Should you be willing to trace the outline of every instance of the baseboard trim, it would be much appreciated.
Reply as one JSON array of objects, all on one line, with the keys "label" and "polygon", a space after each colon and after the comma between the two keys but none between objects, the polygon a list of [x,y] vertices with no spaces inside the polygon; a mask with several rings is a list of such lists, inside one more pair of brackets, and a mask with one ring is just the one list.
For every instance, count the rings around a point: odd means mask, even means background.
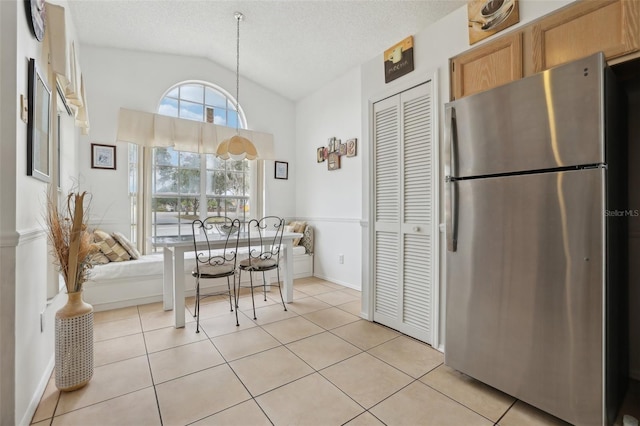
[{"label": "baseboard trim", "polygon": [[44,373],[39,382],[25,413],[23,417],[18,424],[22,426],[27,426],[31,424],[31,421],[37,409],[48,384],[50,378],[55,366],[55,354],[52,354]]},{"label": "baseboard trim", "polygon": [[357,287],[350,283],[339,280],[329,277],[314,273],[313,276],[333,283],[341,285],[345,287],[359,291],[361,291],[361,288],[357,288]]},{"label": "baseboard trim", "polygon": [[162,302],[164,297],[161,295],[157,295],[155,296],[149,296],[141,298],[122,300],[97,304],[93,304],[94,312],[97,312],[128,307],[153,303]]}]

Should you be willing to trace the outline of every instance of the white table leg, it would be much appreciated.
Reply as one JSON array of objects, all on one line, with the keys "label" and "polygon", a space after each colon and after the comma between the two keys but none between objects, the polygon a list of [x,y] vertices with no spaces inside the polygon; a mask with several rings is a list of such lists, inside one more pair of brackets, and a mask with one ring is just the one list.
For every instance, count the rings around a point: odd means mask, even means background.
[{"label": "white table leg", "polygon": [[165,311],[173,309],[173,252],[170,248],[166,247],[163,250],[164,259],[163,266],[163,307]]},{"label": "white table leg", "polygon": [[285,242],[286,249],[284,250],[285,258],[286,269],[286,273],[284,277],[284,292],[283,296],[286,303],[291,303],[293,300],[293,240],[288,238]]},{"label": "white table leg", "polygon": [[184,283],[184,257],[185,251],[177,246],[174,250],[173,265],[173,307],[175,318],[175,328],[181,328],[185,326],[185,306]]}]

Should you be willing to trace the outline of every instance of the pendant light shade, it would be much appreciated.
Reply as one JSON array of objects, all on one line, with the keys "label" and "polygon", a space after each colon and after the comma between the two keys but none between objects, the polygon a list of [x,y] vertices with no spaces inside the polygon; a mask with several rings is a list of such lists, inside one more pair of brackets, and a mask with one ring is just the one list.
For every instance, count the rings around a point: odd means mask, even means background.
[{"label": "pendant light shade", "polygon": [[216,155],[224,160],[230,159],[239,161],[245,159],[252,160],[257,158],[258,156],[256,148],[250,140],[240,135],[236,135],[228,139],[223,140],[219,145],[217,149]]},{"label": "pendant light shade", "polygon": [[[216,156],[224,160],[232,159],[238,161],[245,159],[252,160],[258,158],[258,153],[253,143],[248,139],[238,134],[239,115],[236,122],[236,135],[228,139],[223,140],[218,146],[216,152]],[[236,11],[234,15],[237,21],[237,33],[236,66],[236,110],[239,114],[239,50],[240,28],[240,21],[244,20],[244,15]]]}]

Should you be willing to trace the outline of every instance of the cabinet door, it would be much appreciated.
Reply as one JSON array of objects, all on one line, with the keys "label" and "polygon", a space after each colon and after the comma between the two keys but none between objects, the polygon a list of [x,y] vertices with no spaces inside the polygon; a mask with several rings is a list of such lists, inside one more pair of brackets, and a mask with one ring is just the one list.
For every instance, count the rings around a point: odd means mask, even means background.
[{"label": "cabinet door", "polygon": [[622,56],[640,49],[640,3],[636,0],[603,0],[580,2],[545,18],[534,24],[532,30],[533,34],[532,41],[534,72],[539,72],[557,65],[592,54],[596,52],[603,51],[608,60]]},{"label": "cabinet door", "polygon": [[522,59],[522,33],[519,32],[499,38],[451,59],[451,86],[452,100],[492,88],[522,78],[523,74]]}]

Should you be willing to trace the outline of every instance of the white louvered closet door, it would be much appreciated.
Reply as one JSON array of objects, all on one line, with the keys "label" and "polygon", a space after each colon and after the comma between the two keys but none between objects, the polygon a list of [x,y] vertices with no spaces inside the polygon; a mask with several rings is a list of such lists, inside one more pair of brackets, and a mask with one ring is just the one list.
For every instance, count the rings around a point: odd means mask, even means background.
[{"label": "white louvered closet door", "polygon": [[374,219],[374,320],[425,342],[431,343],[433,268],[434,259],[433,234],[433,156],[432,83],[428,82],[374,104]]}]

